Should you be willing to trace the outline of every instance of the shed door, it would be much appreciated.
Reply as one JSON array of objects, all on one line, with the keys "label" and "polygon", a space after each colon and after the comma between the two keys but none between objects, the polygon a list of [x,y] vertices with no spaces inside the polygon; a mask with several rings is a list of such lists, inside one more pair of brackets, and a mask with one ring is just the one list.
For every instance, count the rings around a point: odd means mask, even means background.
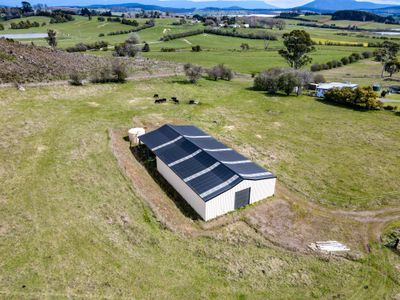
[{"label": "shed door", "polygon": [[249,204],[250,198],[250,188],[248,188],[243,190],[242,190],[235,193],[235,209],[236,209],[240,208]]}]

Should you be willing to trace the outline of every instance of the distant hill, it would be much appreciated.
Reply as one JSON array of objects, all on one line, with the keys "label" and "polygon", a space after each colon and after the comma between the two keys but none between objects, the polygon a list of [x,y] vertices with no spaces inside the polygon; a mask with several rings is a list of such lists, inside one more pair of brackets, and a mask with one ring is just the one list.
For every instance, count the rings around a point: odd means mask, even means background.
[{"label": "distant hill", "polygon": [[[220,9],[229,10],[262,9],[273,9],[277,7],[267,4],[263,1],[244,1],[240,2],[236,1],[191,1],[185,0],[181,1],[177,0],[167,0],[163,1],[157,0],[150,1],[145,3],[135,2],[136,3],[106,4],[94,4],[86,7],[98,8],[102,8],[121,7],[134,9],[135,8],[147,10],[172,11],[177,12],[181,11],[184,12],[192,11],[196,9],[216,10]],[[240,3],[240,6],[237,5]]]},{"label": "distant hill", "polygon": [[358,10],[363,9],[368,10],[384,8],[388,6],[388,5],[372,3],[370,2],[360,2],[353,0],[316,0],[299,7],[299,8],[303,10],[322,11],[326,11],[349,10]]}]

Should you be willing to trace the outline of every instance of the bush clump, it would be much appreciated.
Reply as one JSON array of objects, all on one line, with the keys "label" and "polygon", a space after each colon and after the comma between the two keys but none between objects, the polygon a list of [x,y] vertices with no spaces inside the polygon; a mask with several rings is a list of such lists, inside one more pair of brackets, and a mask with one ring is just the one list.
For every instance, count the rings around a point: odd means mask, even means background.
[{"label": "bush clump", "polygon": [[69,76],[70,80],[69,79],[69,84],[75,86],[82,86],[83,84],[83,82],[86,77],[83,73],[78,72],[74,71],[76,72],[72,72]]},{"label": "bush clump", "polygon": [[321,74],[316,74],[314,77],[314,83],[318,83],[317,84],[321,83],[325,83],[326,81],[325,77]]},{"label": "bush clump", "polygon": [[383,103],[377,99],[377,95],[371,87],[359,87],[355,89],[350,88],[346,87],[341,89],[337,88],[332,89],[326,92],[324,98],[326,101],[340,104],[352,107],[369,110],[377,110],[382,109]]},{"label": "bush clump", "polygon": [[312,82],[315,81],[315,77],[312,73],[307,71],[295,70],[283,68],[272,68],[259,73],[254,79],[254,89],[258,90],[265,91],[270,94],[275,94],[279,91],[283,91],[286,95],[290,95],[294,90],[299,96],[302,92],[302,90]]},{"label": "bush clump", "polygon": [[206,71],[209,78],[213,79],[214,80],[222,79],[230,81],[234,76],[232,70],[229,68],[228,68],[223,64],[219,64]]},{"label": "bush clump", "polygon": [[200,66],[194,65],[189,63],[184,65],[184,70],[185,74],[188,79],[190,83],[195,83],[201,78],[203,70],[202,69]]},{"label": "bush clump", "polygon": [[94,72],[90,80],[92,84],[93,83],[123,83],[126,81],[127,75],[127,70],[126,65],[122,62],[117,60],[112,63],[112,64],[105,66]]},{"label": "bush clump", "polygon": [[202,51],[201,46],[199,45],[195,45],[197,46],[192,46],[192,52],[198,52]]}]

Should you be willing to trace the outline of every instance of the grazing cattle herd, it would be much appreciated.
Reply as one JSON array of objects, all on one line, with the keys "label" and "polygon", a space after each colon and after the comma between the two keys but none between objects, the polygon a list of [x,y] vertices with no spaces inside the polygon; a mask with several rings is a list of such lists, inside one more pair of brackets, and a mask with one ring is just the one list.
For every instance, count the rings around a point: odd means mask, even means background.
[{"label": "grazing cattle herd", "polygon": [[[159,94],[154,94],[153,98],[155,99],[154,102],[156,104],[168,103],[167,102],[167,98],[161,98],[160,99]],[[174,96],[175,97],[171,97],[171,99],[169,101],[173,102],[175,104],[180,104],[180,100],[176,99],[178,98]],[[192,99],[188,101],[188,104],[195,105],[199,104],[200,102],[198,100],[194,100]]]}]

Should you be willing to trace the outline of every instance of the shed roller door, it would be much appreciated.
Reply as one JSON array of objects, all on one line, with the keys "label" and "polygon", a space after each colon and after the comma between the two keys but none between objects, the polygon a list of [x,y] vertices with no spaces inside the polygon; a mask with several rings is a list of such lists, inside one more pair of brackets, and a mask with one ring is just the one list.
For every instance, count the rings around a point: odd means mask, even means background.
[{"label": "shed roller door", "polygon": [[248,188],[243,190],[242,190],[235,193],[235,209],[236,209],[240,208],[249,204],[250,198],[250,188]]}]

